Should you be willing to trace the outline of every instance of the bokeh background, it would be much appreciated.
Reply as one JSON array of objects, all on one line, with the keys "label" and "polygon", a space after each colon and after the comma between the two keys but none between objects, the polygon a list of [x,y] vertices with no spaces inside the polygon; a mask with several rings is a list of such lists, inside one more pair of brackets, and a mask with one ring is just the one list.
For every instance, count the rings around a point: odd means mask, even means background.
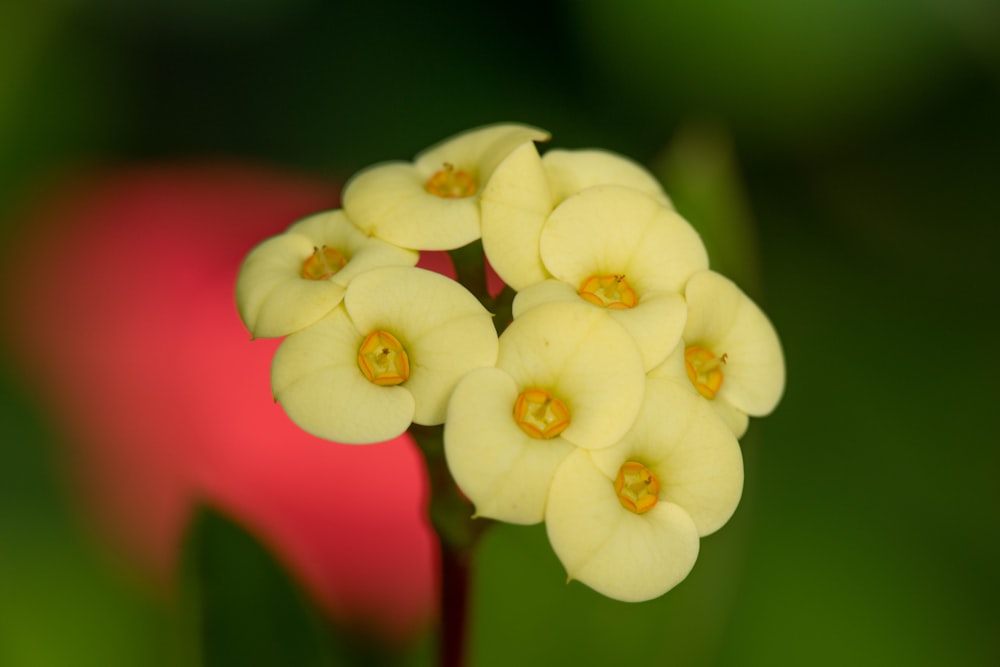
[{"label": "bokeh background", "polygon": [[[0,235],[6,265],[4,293],[44,301],[45,312],[63,312],[54,276],[76,285],[100,221],[93,202],[77,220],[73,206],[93,189],[125,200],[138,189],[148,197],[128,214],[141,223],[163,207],[155,199],[209,197],[215,210],[254,208],[261,189],[289,187],[291,204],[275,207],[274,233],[302,214],[333,201],[344,178],[373,161],[409,158],[428,145],[465,128],[506,119],[546,127],[561,148],[601,147],[623,153],[655,169],[683,214],[704,232],[715,267],[733,277],[764,305],[783,339],[788,365],[787,395],[773,416],[754,422],[743,444],[747,470],[745,499],[728,527],[703,541],[701,557],[689,579],[661,600],[634,606],[613,602],[565,579],[541,528],[496,527],[475,557],[469,660],[472,665],[620,664],[729,665],[1000,665],[1000,440],[997,436],[1000,191],[1000,6],[990,0],[706,0],[699,2],[624,0],[346,3],[316,0],[50,0],[0,3]],[[190,596],[220,601],[199,611],[222,634],[207,664],[431,664],[434,600],[414,612],[410,628],[383,642],[378,626],[354,632],[348,604],[332,616],[314,613],[269,557],[273,545],[255,541],[234,521],[206,512],[175,577],[165,583],[105,533],[73,476],[86,441],[33,362],[20,311],[5,308],[0,449],[0,665],[196,665],[200,651]],[[38,346],[60,340],[60,363],[92,354],[72,322],[48,319]],[[220,242],[208,215],[209,245],[172,257],[179,272]],[[102,390],[102,373],[82,364],[80,394]],[[161,247],[137,241],[137,266]],[[389,566],[372,563],[371,580],[383,579]],[[115,295],[96,294],[95,304],[115,304]],[[55,245],[25,242],[36,231]],[[244,229],[238,252],[253,244]]]}]

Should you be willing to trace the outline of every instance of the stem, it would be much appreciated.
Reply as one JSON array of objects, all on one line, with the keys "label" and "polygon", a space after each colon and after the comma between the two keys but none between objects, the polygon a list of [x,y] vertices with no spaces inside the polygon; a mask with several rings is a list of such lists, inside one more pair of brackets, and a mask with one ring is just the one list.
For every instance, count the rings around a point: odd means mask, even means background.
[{"label": "stem", "polygon": [[468,624],[468,611],[470,567],[473,548],[483,532],[492,522],[485,519],[472,519],[473,507],[457,488],[448,470],[444,454],[442,426],[423,426],[412,424],[409,430],[424,456],[430,481],[429,515],[440,545],[441,625],[439,637],[439,664],[443,667],[461,667],[464,663]]},{"label": "stem", "polygon": [[445,540],[439,538],[441,557],[441,627],[439,639],[439,664],[443,667],[462,667],[465,661],[468,615],[470,565],[469,552],[452,549]]},{"label": "stem", "polygon": [[[429,516],[440,546],[441,624],[439,636],[439,664],[443,667],[462,667],[465,662],[467,642],[471,561],[473,548],[483,532],[493,521],[473,518],[474,507],[461,493],[450,474],[444,453],[443,426],[424,426],[413,424],[408,429],[424,456],[430,481]],[[481,241],[477,240],[463,247],[449,251],[460,283],[467,288],[493,316],[499,334],[510,322],[513,291],[508,287],[494,300],[487,290],[485,259]]]}]

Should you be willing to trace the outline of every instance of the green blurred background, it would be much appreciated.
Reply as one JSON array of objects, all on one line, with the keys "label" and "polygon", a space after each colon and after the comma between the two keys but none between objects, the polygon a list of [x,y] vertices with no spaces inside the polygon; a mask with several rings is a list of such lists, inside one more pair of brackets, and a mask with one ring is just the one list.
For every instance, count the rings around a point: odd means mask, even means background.
[{"label": "green blurred background", "polygon": [[[716,268],[732,276],[763,304],[783,339],[788,363],[787,394],[773,417],[755,421],[743,443],[747,468],[746,496],[730,525],[703,541],[700,560],[688,580],[658,602],[626,606],[565,580],[540,528],[498,527],[483,543],[476,561],[470,663],[476,665],[622,664],[727,665],[1000,665],[1000,442],[992,430],[997,403],[1000,205],[1000,5],[990,0],[763,0],[531,2],[527,0],[339,3],[316,0],[14,0],[0,4],[0,219],[8,232],[20,202],[54,171],[69,165],[114,165],[217,156],[283,166],[338,181],[375,160],[408,158],[434,141],[475,125],[508,119],[552,130],[554,147],[614,149],[657,169],[681,212],[703,231]],[[186,665],[180,630],[169,612],[117,567],[79,526],[51,462],[59,447],[44,410],[11,373],[3,383],[3,443],[0,453],[0,665]],[[418,665],[429,659],[426,639],[399,658]]]}]

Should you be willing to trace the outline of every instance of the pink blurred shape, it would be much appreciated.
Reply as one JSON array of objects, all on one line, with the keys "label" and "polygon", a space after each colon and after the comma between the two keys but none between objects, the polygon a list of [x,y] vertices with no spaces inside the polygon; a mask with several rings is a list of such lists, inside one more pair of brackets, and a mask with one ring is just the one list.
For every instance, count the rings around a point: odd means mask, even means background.
[{"label": "pink blurred shape", "polygon": [[271,548],[333,619],[398,640],[411,636],[435,613],[436,543],[425,518],[426,476],[420,455],[407,435],[377,446],[347,446],[319,440],[295,428],[270,395],[269,365],[277,340],[250,340],[234,309],[233,284],[240,261],[252,246],[304,215],[336,205],[336,191],[328,184],[254,167],[218,164],[143,167],[64,179],[43,191],[44,199],[29,207],[4,264],[2,295],[13,359],[51,410],[67,441],[72,480],[107,542],[169,591],[176,574],[183,533],[195,502],[205,501],[235,517]]}]

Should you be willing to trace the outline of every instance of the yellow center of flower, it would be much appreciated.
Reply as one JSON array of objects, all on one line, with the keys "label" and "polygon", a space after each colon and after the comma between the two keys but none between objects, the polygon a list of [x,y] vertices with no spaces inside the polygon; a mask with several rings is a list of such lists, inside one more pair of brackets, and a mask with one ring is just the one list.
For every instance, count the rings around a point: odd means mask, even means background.
[{"label": "yellow center of flower", "polygon": [[379,330],[370,333],[364,340],[359,350],[358,357],[358,364],[365,377],[371,382],[380,386],[390,386],[399,384],[407,380],[410,372],[408,356],[402,345],[392,334]]},{"label": "yellow center of flower", "polygon": [[578,290],[578,294],[588,302],[610,309],[628,309],[634,307],[638,301],[638,297],[626,280],[623,274],[611,274],[609,275],[592,275],[585,279]]},{"label": "yellow center of flower", "polygon": [[637,514],[645,513],[654,507],[658,501],[659,481],[651,471],[640,463],[633,461],[628,461],[622,465],[614,482],[614,487],[620,503],[626,509]]},{"label": "yellow center of flower", "polygon": [[518,396],[514,408],[514,418],[519,427],[531,437],[539,439],[550,439],[555,437],[568,427],[570,420],[569,411],[565,405],[548,391],[536,388],[524,391]]},{"label": "yellow center of flower", "polygon": [[721,366],[726,363],[728,355],[724,354],[720,357],[716,357],[713,353],[701,347],[692,346],[685,349],[685,367],[689,379],[699,393],[706,398],[713,399],[719,390],[723,382],[723,374]]},{"label": "yellow center of flower", "polygon": [[456,170],[452,164],[444,162],[443,169],[435,173],[425,184],[426,191],[439,197],[451,199],[465,198],[474,195],[477,190],[477,184],[473,176],[462,170]]},{"label": "yellow center of flower", "polygon": [[314,247],[313,253],[303,263],[300,273],[302,278],[316,281],[328,279],[346,265],[347,261],[343,255],[336,250],[325,245],[320,248]]}]

